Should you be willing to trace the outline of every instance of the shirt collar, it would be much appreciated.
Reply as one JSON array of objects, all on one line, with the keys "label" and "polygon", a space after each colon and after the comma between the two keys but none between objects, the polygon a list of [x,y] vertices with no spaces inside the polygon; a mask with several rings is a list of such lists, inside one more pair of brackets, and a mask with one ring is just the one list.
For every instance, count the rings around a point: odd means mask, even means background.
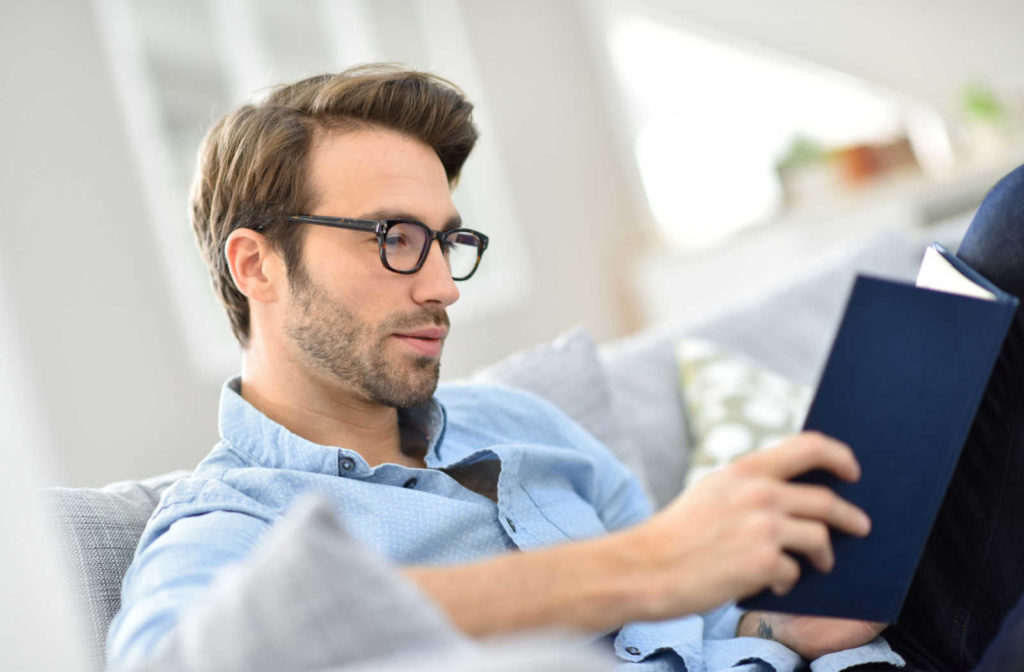
[{"label": "shirt collar", "polygon": [[[240,377],[234,377],[224,384],[220,397],[219,430],[222,439],[244,453],[256,466],[338,475],[363,476],[373,471],[362,457],[355,451],[336,446],[324,446],[304,439],[267,417],[242,397]],[[419,406],[398,410],[404,423],[417,428],[423,433],[428,445],[427,460],[431,464],[438,461],[437,452],[443,437],[446,421],[445,409],[435,397]],[[348,460],[356,462],[354,468],[342,469],[342,463],[351,464]]]}]

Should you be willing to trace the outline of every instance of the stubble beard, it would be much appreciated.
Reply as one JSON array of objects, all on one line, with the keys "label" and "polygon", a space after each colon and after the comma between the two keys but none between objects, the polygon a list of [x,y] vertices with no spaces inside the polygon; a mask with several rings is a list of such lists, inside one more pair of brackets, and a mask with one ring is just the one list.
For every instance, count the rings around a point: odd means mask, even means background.
[{"label": "stubble beard", "polygon": [[297,285],[293,283],[294,299],[286,326],[286,333],[308,361],[321,372],[329,374],[373,403],[398,408],[407,408],[425,403],[431,399],[438,384],[440,364],[437,358],[392,353],[392,358],[388,357],[390,335],[399,331],[421,328],[428,324],[447,327],[449,322],[444,310],[433,312],[425,310],[416,313],[392,317],[376,327],[362,322],[350,311],[332,301],[324,290],[307,279]]}]

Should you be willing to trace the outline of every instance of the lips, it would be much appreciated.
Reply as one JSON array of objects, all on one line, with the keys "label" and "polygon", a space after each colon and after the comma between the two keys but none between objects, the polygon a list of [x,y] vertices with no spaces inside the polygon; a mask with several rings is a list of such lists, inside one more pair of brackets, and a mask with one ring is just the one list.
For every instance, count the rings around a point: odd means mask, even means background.
[{"label": "lips", "polygon": [[413,331],[408,331],[395,333],[396,336],[433,340],[443,340],[447,334],[447,329],[443,327],[430,327]]},{"label": "lips", "polygon": [[396,339],[404,345],[420,355],[430,357],[440,357],[444,339],[447,334],[447,329],[435,327],[392,334]]}]

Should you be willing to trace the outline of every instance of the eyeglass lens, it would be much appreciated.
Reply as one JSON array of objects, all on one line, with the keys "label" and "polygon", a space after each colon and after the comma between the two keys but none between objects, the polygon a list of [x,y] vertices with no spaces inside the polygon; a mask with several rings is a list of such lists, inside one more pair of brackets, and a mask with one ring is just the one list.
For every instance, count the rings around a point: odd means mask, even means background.
[{"label": "eyeglass lens", "polygon": [[[426,227],[412,223],[398,222],[388,228],[384,243],[384,252],[388,265],[398,271],[409,271],[416,268],[426,246],[432,242]],[[456,279],[464,278],[473,272],[478,262],[478,252],[481,242],[478,236],[469,231],[457,230],[447,234],[444,252],[452,277]]]}]

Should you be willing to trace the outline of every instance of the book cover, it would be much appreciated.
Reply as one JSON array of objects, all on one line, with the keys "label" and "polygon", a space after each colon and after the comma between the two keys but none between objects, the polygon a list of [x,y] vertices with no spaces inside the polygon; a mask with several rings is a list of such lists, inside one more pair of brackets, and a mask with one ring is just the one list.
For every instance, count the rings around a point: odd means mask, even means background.
[{"label": "book cover", "polygon": [[[997,288],[937,244],[929,251],[932,271],[965,279],[982,290],[969,297],[960,288],[944,291],[858,275],[805,423],[805,429],[820,431],[850,444],[862,467],[862,480],[850,485],[820,471],[796,479],[801,482],[824,484],[866,511],[873,521],[872,533],[863,539],[832,531],[836,562],[833,571],[825,575],[801,559],[802,575],[794,589],[784,597],[765,591],[739,603],[742,608],[890,622],[896,621],[932,526],[1019,301]],[[921,284],[941,288],[947,281],[933,279]]]}]

